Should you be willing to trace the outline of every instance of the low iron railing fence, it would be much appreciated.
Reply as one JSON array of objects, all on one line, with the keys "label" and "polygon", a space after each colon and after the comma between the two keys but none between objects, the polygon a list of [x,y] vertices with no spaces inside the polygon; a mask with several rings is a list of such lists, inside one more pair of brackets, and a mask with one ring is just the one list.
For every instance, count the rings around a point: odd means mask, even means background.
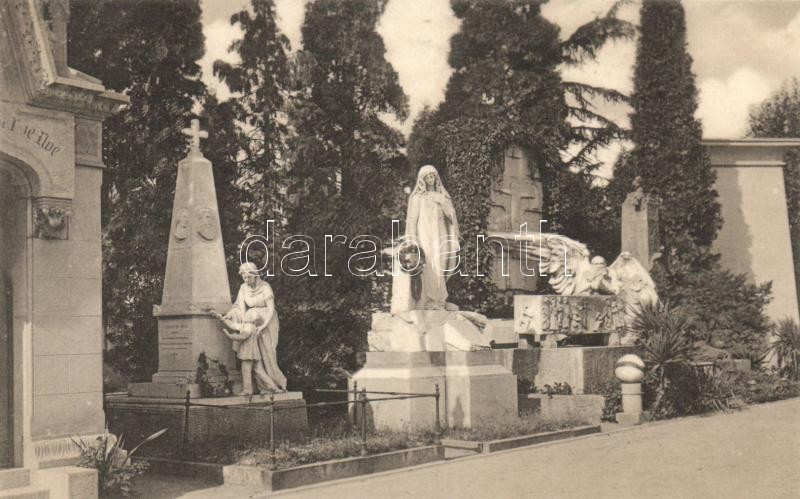
[{"label": "low iron railing fence", "polygon": [[308,403],[294,403],[283,405],[276,401],[275,394],[270,394],[268,401],[260,400],[252,405],[225,405],[197,402],[191,399],[191,392],[187,391],[183,401],[168,402],[163,400],[148,402],[149,407],[183,407],[181,435],[178,445],[178,455],[184,460],[188,459],[188,452],[190,448],[190,430],[192,426],[192,408],[202,407],[222,411],[255,411],[266,413],[269,421],[269,448],[271,465],[276,466],[276,447],[278,436],[276,429],[276,415],[283,411],[292,411],[305,410],[308,417],[308,410],[317,408],[347,406],[347,421],[354,431],[357,430],[360,438],[360,455],[367,456],[368,426],[368,405],[378,403],[419,398],[434,398],[435,413],[434,418],[434,443],[438,445],[441,439],[440,401],[441,395],[438,383],[433,393],[424,393],[404,392],[359,390],[357,383],[353,383],[353,389],[311,389],[307,391],[323,394],[347,394],[347,400],[339,400]]}]

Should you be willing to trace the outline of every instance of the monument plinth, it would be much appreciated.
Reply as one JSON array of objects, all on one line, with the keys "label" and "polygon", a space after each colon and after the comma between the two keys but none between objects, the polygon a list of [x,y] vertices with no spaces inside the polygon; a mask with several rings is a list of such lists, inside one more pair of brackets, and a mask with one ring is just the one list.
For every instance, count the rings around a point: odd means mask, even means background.
[{"label": "monument plinth", "polygon": [[215,187],[211,162],[202,155],[199,146],[200,138],[207,138],[207,133],[199,130],[198,120],[192,120],[192,128],[183,130],[192,139],[189,155],[179,162],[168,247],[166,270],[161,305],[154,305],[154,315],[158,321],[159,371],[152,377],[152,383],[138,383],[129,385],[130,395],[175,398],[183,398],[188,389],[194,398],[201,395],[195,379],[200,356],[204,354],[209,364],[207,374],[209,383],[220,385],[226,382],[241,383],[241,376],[236,369],[236,363],[230,340],[222,333],[219,321],[208,314],[209,308],[224,314],[231,306],[229,278],[227,273]]}]

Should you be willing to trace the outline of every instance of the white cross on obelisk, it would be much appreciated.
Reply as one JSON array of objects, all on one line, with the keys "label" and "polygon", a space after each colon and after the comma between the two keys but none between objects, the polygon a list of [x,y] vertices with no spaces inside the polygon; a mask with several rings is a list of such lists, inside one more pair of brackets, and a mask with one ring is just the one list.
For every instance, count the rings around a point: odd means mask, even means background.
[{"label": "white cross on obelisk", "polygon": [[208,132],[200,130],[199,121],[198,119],[191,119],[191,128],[183,128],[182,133],[190,138],[190,147],[189,156],[202,156],[202,152],[200,150],[200,140],[203,139],[208,138]]}]

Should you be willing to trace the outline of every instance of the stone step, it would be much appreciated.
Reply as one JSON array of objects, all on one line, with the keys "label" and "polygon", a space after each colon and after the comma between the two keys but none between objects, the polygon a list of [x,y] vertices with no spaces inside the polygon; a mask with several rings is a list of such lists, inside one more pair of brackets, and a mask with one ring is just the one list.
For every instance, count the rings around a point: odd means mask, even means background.
[{"label": "stone step", "polygon": [[0,490],[0,499],[50,499],[50,492],[46,489],[35,486],[24,486],[26,487],[21,487],[4,490]]},{"label": "stone step", "polygon": [[4,469],[0,470],[0,491],[21,487],[24,487],[30,485],[30,470],[23,468],[12,468],[10,469]]}]

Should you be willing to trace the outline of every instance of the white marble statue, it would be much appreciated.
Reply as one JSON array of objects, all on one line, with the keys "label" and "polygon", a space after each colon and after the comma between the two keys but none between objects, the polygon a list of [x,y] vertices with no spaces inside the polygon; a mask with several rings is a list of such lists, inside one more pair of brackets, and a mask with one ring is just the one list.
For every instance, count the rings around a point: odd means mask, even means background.
[{"label": "white marble statue", "polygon": [[599,256],[592,257],[587,247],[579,242],[557,234],[537,233],[528,235],[510,234],[493,234],[514,241],[520,241],[520,250],[526,253],[531,260],[538,260],[552,288],[560,295],[579,295],[606,294],[619,296],[626,304],[626,319],[631,320],[640,306],[646,303],[653,304],[659,301],[655,284],[645,267],[628,252],[622,252],[611,265],[607,266],[604,258]]},{"label": "white marble statue", "polygon": [[223,331],[233,342],[233,348],[241,362],[241,369],[243,380],[243,391],[238,395],[253,395],[252,379],[254,374],[257,388],[261,393],[280,392],[286,391],[286,379],[278,366],[276,352],[279,330],[279,323],[274,303],[274,297],[271,287],[261,278],[255,265],[249,262],[241,265],[239,273],[244,281],[240,288],[235,302],[230,310],[224,316],[215,312],[211,313],[224,323]]},{"label": "white marble statue", "polygon": [[407,310],[444,310],[447,305],[446,279],[454,272],[458,247],[458,222],[451,198],[446,190],[436,169],[429,164],[419,170],[415,187],[410,195],[407,213],[405,240],[407,245],[411,240],[418,245],[422,251],[423,266],[418,276],[411,276],[421,285],[415,286],[411,281],[412,292],[407,294],[409,299]]}]

